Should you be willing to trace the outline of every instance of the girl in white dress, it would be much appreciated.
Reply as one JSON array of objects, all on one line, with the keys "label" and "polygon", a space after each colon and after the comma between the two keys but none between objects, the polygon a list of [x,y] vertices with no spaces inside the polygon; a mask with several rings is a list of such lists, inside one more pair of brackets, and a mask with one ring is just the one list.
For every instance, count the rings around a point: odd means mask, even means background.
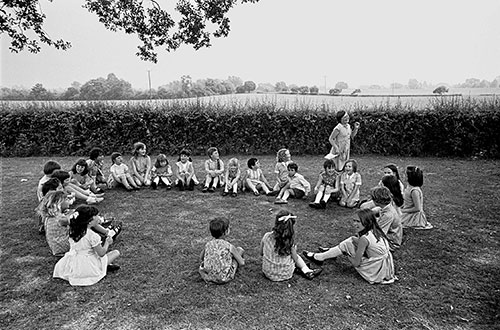
[{"label": "girl in white dress", "polygon": [[116,270],[120,267],[111,263],[120,255],[119,250],[108,251],[109,245],[114,241],[109,235],[101,246],[101,237],[89,228],[93,226],[97,225],[100,219],[98,215],[98,210],[95,206],[82,205],[77,208],[74,214],[76,217],[70,221],[70,230],[69,234],[70,250],[56,263],[53,274],[53,278],[60,278],[69,281],[70,285],[75,286],[88,286],[96,283],[106,276],[107,270]]},{"label": "girl in white dress", "polygon": [[174,172],[176,179],[175,185],[178,186],[180,191],[182,191],[186,189],[190,190],[194,190],[195,185],[200,184],[195,174],[194,169],[190,155],[192,153],[187,149],[182,149],[179,156],[178,160],[175,164]]}]

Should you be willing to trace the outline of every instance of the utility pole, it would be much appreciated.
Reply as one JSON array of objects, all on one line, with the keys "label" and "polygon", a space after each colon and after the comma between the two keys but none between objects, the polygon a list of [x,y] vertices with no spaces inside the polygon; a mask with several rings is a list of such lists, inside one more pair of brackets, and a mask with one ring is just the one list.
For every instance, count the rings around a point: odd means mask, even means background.
[{"label": "utility pole", "polygon": [[151,100],[152,96],[151,81],[150,69],[149,71],[148,69],[148,74],[149,90],[149,97]]}]

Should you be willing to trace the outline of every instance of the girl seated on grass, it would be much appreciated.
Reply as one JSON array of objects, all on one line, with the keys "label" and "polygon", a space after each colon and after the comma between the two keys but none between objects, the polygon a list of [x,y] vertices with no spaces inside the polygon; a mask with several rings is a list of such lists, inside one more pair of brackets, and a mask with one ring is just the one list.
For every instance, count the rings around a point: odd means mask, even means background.
[{"label": "girl seated on grass", "polygon": [[394,272],[394,267],[393,258],[389,248],[389,244],[385,235],[377,223],[374,213],[368,209],[357,211],[357,217],[353,219],[354,226],[358,232],[356,236],[352,236],[345,240],[335,247],[329,248],[320,248],[321,253],[315,253],[304,250],[303,255],[311,261],[319,265],[323,264],[324,260],[331,258],[336,258],[340,256],[345,255],[361,276],[371,284],[377,283],[386,284],[393,283],[397,278]]},{"label": "girl seated on grass", "polygon": [[95,194],[88,190],[83,189],[75,184],[70,182],[70,175],[68,172],[61,170],[55,170],[52,176],[58,179],[61,183],[63,187],[64,191],[70,194],[74,194],[76,198],[84,201],[88,204],[95,204],[100,202],[104,200],[103,194]]},{"label": "girl seated on grass", "polygon": [[263,190],[265,194],[270,194],[269,184],[262,171],[260,167],[260,161],[256,158],[250,158],[247,162],[248,168],[246,171],[242,180],[243,182],[244,188],[248,188],[252,191],[255,196],[260,196],[259,190]]},{"label": "girl seated on grass", "polygon": [[120,254],[118,250],[108,252],[109,246],[114,240],[108,236],[102,246],[100,236],[89,229],[97,224],[99,220],[97,207],[92,206],[82,205],[77,208],[75,212],[75,216],[70,223],[69,240],[70,250],[56,263],[53,274],[53,278],[60,278],[69,281],[70,285],[75,286],[88,286],[96,283],[106,276],[107,271],[115,271],[120,267],[112,263]]},{"label": "girl seated on grass", "polygon": [[349,159],[345,164],[343,172],[340,177],[340,182],[341,198],[339,204],[344,207],[352,208],[358,206],[360,192],[359,191],[362,184],[361,176],[358,172],[357,174],[358,166],[357,162],[353,159]]},{"label": "girl seated on grass", "polygon": [[193,191],[195,185],[199,184],[194,169],[190,155],[191,154],[190,150],[186,149],[181,149],[178,160],[175,164],[174,171],[176,179],[176,186],[178,186],[180,191],[187,189]]},{"label": "girl seated on grass", "polygon": [[151,161],[150,157],[146,153],[146,146],[143,142],[138,142],[134,144],[134,148],[133,155],[130,160],[131,175],[135,182],[137,186],[150,186],[151,182],[150,178],[151,166]]},{"label": "girl seated on grass", "polygon": [[296,249],[294,227],[296,217],[290,212],[286,210],[280,210],[276,215],[274,227],[272,231],[265,234],[261,241],[262,270],[265,276],[272,281],[284,281],[292,278],[295,271],[300,272],[306,279],[311,280],[322,272],[322,268],[314,269],[310,269],[299,255],[297,255]]},{"label": "girl seated on grass", "polygon": [[163,154],[159,154],[153,167],[151,171],[152,180],[151,185],[153,189],[156,189],[158,185],[162,184],[165,185],[166,189],[170,191],[172,184],[172,179],[173,173],[171,167],[168,162],[167,157]]},{"label": "girl seated on grass", "polygon": [[232,198],[237,196],[238,187],[241,183],[240,182],[241,172],[239,162],[237,158],[231,158],[228,162],[226,170],[224,179],[225,183],[224,192],[223,190],[222,196],[228,195],[230,190],[232,191],[231,194]]},{"label": "girl seated on grass", "polygon": [[103,172],[104,158],[104,151],[100,148],[96,147],[92,148],[89,154],[89,159],[86,160],[89,172],[89,176],[93,179],[98,189],[95,193],[99,193],[107,187],[107,181],[105,177]]},{"label": "girl seated on grass", "polygon": [[340,179],[340,175],[337,171],[335,167],[335,162],[331,159],[324,161],[323,167],[324,169],[320,174],[316,185],[314,191],[316,194],[315,201],[309,204],[310,207],[318,209],[322,208],[326,208],[326,205],[332,194],[337,195],[339,191]]},{"label": "girl seated on grass", "polygon": [[201,261],[199,272],[203,280],[207,282],[213,282],[219,284],[223,284],[233,280],[238,267],[239,266],[244,266],[245,262],[243,258],[244,249],[240,247],[236,247],[224,239],[230,233],[229,220],[222,218],[216,218],[210,221],[209,229],[214,239],[208,242],[202,252],[200,257]]},{"label": "girl seated on grass", "polygon": [[291,161],[291,154],[289,149],[284,148],[279,150],[278,150],[276,158],[275,172],[276,176],[276,183],[272,190],[268,195],[270,196],[274,196],[278,195],[281,189],[285,186],[288,181],[288,171],[287,166]]},{"label": "girl seated on grass", "polygon": [[403,228],[407,228],[412,227],[416,229],[432,229],[433,227],[431,223],[427,221],[427,219],[423,209],[423,194],[421,188],[423,184],[423,171],[416,166],[408,166],[406,174],[407,174],[408,185],[404,192],[404,202],[401,209],[402,215],[402,222]]},{"label": "girl seated on grass", "polygon": [[220,158],[219,154],[218,149],[214,147],[210,147],[207,151],[209,158],[205,162],[205,169],[206,175],[205,180],[205,184],[201,192],[215,192],[215,189],[219,186],[223,186],[224,182],[224,175],[223,177],[224,169],[224,162]]},{"label": "girl seated on grass", "polygon": [[88,164],[85,159],[81,158],[74,164],[70,172],[69,171],[70,177],[70,182],[74,184],[84,190],[89,190],[95,194],[102,194],[102,189],[99,193],[97,187],[94,181],[89,174]]}]

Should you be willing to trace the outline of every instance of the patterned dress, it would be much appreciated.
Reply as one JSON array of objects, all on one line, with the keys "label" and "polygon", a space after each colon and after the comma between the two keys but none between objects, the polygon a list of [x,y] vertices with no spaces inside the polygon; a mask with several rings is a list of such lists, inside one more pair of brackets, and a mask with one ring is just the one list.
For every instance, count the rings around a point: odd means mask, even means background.
[{"label": "patterned dress", "polygon": [[107,254],[100,258],[94,250],[95,247],[101,244],[101,239],[99,235],[88,228],[86,235],[77,242],[70,238],[69,240],[71,247],[69,251],[56,263],[53,274],[53,278],[60,278],[68,281],[73,286],[88,286],[96,283],[106,276],[108,259]]},{"label": "patterned dress", "polygon": [[[393,257],[389,249],[389,244],[385,238],[380,238],[378,242],[372,231],[370,231],[363,236],[368,240],[368,245],[362,258],[359,266],[354,268],[360,275],[371,284],[386,282],[393,282],[396,278],[394,271]],[[340,250],[351,257],[355,257],[356,248],[353,242],[352,238],[348,238],[339,244]]]},{"label": "patterned dress", "polygon": [[53,255],[57,256],[61,256],[65,253],[69,251],[70,247],[69,238],[69,229],[67,225],[63,225],[63,223],[69,223],[66,215],[62,214],[59,214],[54,217],[49,216],[44,219],[46,240]]},{"label": "patterned dress", "polygon": [[234,279],[238,264],[236,260],[233,257],[231,250],[232,244],[222,239],[214,239],[206,243],[205,248],[204,260],[202,262],[199,268],[199,272],[203,280],[220,284],[226,283]]},{"label": "patterned dress", "polygon": [[346,162],[350,156],[350,149],[351,135],[352,131],[349,124],[343,125],[339,122],[334,129],[332,133],[338,130],[335,140],[335,145],[332,146],[330,153],[338,156],[334,158],[334,161],[338,170],[342,170]]},{"label": "patterned dress", "polygon": [[275,240],[273,232],[267,232],[263,237],[261,242],[262,250],[262,270],[265,276],[272,281],[283,281],[292,278],[295,267],[295,263],[291,256],[292,255],[283,256],[279,255],[275,250]]}]

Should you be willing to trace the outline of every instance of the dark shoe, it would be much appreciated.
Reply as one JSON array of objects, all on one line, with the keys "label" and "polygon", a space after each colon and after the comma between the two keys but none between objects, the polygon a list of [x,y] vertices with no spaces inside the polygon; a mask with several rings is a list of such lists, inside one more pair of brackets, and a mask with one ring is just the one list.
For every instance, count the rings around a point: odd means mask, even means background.
[{"label": "dark shoe", "polygon": [[109,229],[115,230],[113,231],[117,232],[112,236],[113,241],[115,241],[120,233],[121,233],[122,227],[122,223],[120,220],[116,225]]},{"label": "dark shoe", "polygon": [[311,269],[313,270],[311,272],[303,273],[303,275],[306,279],[311,280],[316,277],[321,273],[323,269],[319,268],[315,269]]},{"label": "dark shoe", "polygon": [[312,203],[309,203],[309,205],[311,208],[318,209],[320,206],[320,204],[314,202],[310,202]]},{"label": "dark shoe", "polygon": [[215,192],[215,188],[214,187],[210,187],[209,189],[208,187],[208,192],[212,193]]},{"label": "dark shoe", "polygon": [[109,264],[107,267],[107,271],[109,272],[113,272],[119,270],[120,268],[120,266],[115,264]]},{"label": "dark shoe", "polygon": [[277,196],[279,193],[279,191],[271,191],[265,195],[269,196]]},{"label": "dark shoe", "polygon": [[235,192],[234,191],[231,195],[231,197],[237,197],[237,193]]},{"label": "dark shoe", "polygon": [[304,250],[302,255],[310,261],[318,265],[321,265],[325,262],[318,260],[316,260],[315,257],[315,253]]},{"label": "dark shoe", "polygon": [[227,196],[229,193],[227,191],[223,191],[221,195],[223,196]]},{"label": "dark shoe", "polygon": [[322,200],[320,202],[320,208],[325,209],[326,207],[326,201]]},{"label": "dark shoe", "polygon": [[157,184],[155,182],[151,182],[151,185],[152,189],[156,190],[157,188]]},{"label": "dark shoe", "polygon": [[202,192],[205,193],[209,190],[208,187],[204,186],[206,187],[203,187]]}]

